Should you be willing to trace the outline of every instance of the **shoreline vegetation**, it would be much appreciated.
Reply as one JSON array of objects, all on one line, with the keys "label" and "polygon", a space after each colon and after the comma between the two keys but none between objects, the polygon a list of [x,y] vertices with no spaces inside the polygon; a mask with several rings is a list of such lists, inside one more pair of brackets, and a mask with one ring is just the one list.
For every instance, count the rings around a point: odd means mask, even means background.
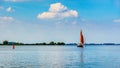
[{"label": "shoreline vegetation", "polygon": [[[67,43],[67,44],[63,42],[56,42],[52,41],[48,43],[44,42],[40,43],[27,43],[15,42],[10,42],[6,40],[4,40],[2,44],[1,42],[0,45],[77,45],[77,43]],[[83,45],[120,45],[120,44],[112,43],[86,43]]]},{"label": "shoreline vegetation", "polygon": [[0,44],[1,45],[65,45],[65,43],[63,42],[56,42],[52,41],[48,43],[44,42],[40,43],[27,43],[15,42],[10,42],[6,40],[4,40],[3,43]]}]

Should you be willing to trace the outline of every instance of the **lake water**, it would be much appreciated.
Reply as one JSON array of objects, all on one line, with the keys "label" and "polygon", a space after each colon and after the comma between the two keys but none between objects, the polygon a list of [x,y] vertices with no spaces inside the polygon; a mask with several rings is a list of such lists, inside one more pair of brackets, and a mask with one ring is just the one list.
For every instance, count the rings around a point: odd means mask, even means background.
[{"label": "lake water", "polygon": [[75,46],[36,46],[32,45],[34,46],[15,46],[15,49],[12,49],[11,46],[0,46],[0,68],[120,68],[120,46],[110,45],[109,47],[108,45],[94,46],[88,45],[90,46],[85,46],[84,48],[80,48]]}]

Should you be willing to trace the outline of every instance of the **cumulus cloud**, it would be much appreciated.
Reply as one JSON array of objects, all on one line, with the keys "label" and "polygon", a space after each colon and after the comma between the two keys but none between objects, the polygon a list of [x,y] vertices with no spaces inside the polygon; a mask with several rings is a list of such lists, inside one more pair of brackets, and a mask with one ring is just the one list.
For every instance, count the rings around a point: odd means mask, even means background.
[{"label": "cumulus cloud", "polygon": [[38,14],[37,18],[40,19],[48,19],[59,18],[63,18],[74,17],[78,17],[78,12],[75,10],[71,10],[69,9],[65,6],[60,3],[53,3],[55,4],[51,4],[48,12],[44,12],[40,14]]},{"label": "cumulus cloud", "polygon": [[4,16],[0,16],[0,23],[9,22],[13,22],[14,20],[14,18],[12,17]]},{"label": "cumulus cloud", "polygon": [[116,19],[114,20],[112,21],[114,22],[120,22],[120,19]]},{"label": "cumulus cloud", "polygon": [[49,10],[49,11],[54,12],[61,12],[68,9],[67,8],[67,7],[63,5],[60,3],[54,3],[56,4],[51,4]]},{"label": "cumulus cloud", "polygon": [[9,7],[5,10],[8,12],[13,12],[14,10],[13,11],[12,7]]}]

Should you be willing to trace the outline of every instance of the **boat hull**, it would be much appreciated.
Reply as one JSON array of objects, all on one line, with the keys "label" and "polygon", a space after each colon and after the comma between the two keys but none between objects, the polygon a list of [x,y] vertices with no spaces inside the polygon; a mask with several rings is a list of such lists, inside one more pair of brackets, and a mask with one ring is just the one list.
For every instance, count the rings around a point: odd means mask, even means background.
[{"label": "boat hull", "polygon": [[83,46],[76,46],[79,47],[83,48]]},{"label": "boat hull", "polygon": [[83,49],[83,44],[78,44],[77,47],[82,47]]}]

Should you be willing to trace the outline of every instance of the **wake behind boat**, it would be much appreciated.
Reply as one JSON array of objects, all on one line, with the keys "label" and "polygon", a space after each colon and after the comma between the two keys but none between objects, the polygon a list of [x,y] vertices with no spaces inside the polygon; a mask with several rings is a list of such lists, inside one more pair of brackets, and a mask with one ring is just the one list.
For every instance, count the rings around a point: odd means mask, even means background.
[{"label": "wake behind boat", "polygon": [[82,29],[80,32],[80,43],[76,46],[79,47],[83,47],[84,45],[84,37],[82,33]]}]

